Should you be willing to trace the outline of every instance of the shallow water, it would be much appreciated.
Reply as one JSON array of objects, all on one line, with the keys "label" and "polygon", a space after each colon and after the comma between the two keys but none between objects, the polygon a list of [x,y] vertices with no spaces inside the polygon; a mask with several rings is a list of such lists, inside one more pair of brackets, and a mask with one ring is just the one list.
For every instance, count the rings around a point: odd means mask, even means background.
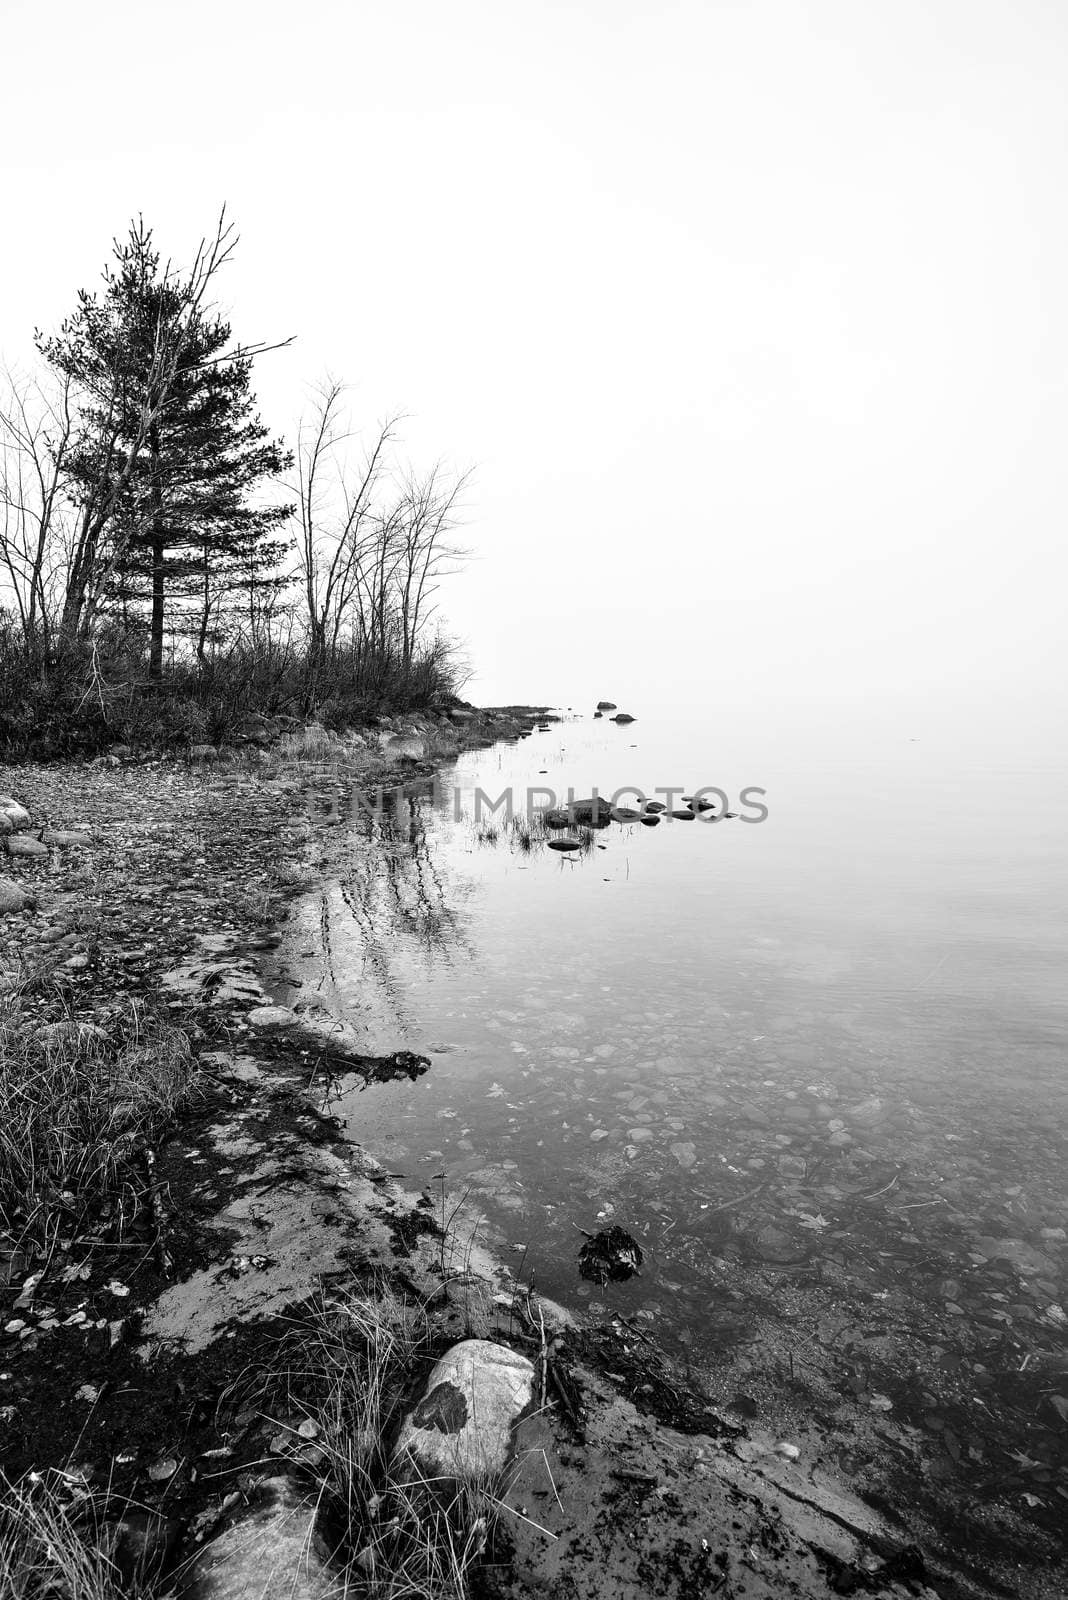
[{"label": "shallow water", "polygon": [[[622,1311],[691,1363],[717,1399],[759,1408],[789,1376],[798,1410],[840,1430],[842,1465],[856,1469],[868,1429],[888,1429],[941,1494],[949,1482],[1054,1526],[1068,1497],[1063,1448],[1068,1417],[1065,1155],[1068,854],[1062,821],[1068,790],[1064,768],[899,740],[864,749],[716,734],[683,717],[618,726],[583,719],[463,758],[439,783],[392,796],[380,817],[350,807],[336,884],[305,911],[330,953],[324,999],[362,1031],[370,1049],[420,1049],[433,1059],[426,1077],[343,1097],[349,1131],[395,1171],[484,1215],[487,1233],[542,1290],[595,1316]],[[747,784],[766,789],[767,820],[611,825],[581,854],[528,850],[501,818],[476,820],[475,791],[512,791],[519,811],[532,783],[565,792],[720,784],[736,811]],[[646,1252],[641,1276],[603,1290],[578,1277],[579,1234],[623,1224]]]}]

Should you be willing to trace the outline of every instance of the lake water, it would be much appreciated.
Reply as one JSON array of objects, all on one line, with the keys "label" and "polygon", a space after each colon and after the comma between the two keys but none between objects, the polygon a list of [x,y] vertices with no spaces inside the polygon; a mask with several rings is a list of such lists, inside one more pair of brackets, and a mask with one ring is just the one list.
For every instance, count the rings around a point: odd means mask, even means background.
[{"label": "lake water", "polygon": [[[906,1492],[953,1541],[990,1545],[990,1556],[1051,1554],[1068,1510],[1066,1110],[1068,844],[1065,765],[899,736],[863,741],[782,732],[768,741],[677,714],[621,726],[584,717],[463,758],[439,780],[392,796],[380,817],[353,808],[336,849],[336,880],[304,913],[329,953],[322,997],[378,1050],[408,1047],[432,1058],[425,1077],[342,1097],[349,1132],[410,1184],[461,1200],[516,1271],[591,1320],[622,1314],[681,1359],[717,1402],[789,1427],[796,1442],[887,1494]],[[719,785],[740,817],[716,823],[611,824],[586,851],[562,857],[475,808],[475,792],[511,793],[520,812],[531,784],[565,793]],[[645,1252],[641,1275],[603,1289],[578,1275],[581,1232],[625,1226]],[[766,820],[747,823],[739,795],[748,785],[765,789]]]}]

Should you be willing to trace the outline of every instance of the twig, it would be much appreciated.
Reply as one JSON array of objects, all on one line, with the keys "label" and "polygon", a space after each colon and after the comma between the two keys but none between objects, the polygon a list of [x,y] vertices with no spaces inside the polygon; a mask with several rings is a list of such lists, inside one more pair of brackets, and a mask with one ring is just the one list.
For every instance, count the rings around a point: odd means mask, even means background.
[{"label": "twig", "polygon": [[898,1174],[895,1174],[889,1183],[879,1190],[867,1195],[859,1197],[865,1202],[872,1200],[888,1192],[895,1187],[898,1181]]},{"label": "twig", "polygon": [[147,1145],[142,1152],[146,1176],[148,1201],[155,1233],[154,1246],[159,1269],[163,1276],[168,1277],[173,1273],[174,1264],[166,1244],[166,1233],[167,1219],[159,1192],[155,1174],[155,1154]]}]

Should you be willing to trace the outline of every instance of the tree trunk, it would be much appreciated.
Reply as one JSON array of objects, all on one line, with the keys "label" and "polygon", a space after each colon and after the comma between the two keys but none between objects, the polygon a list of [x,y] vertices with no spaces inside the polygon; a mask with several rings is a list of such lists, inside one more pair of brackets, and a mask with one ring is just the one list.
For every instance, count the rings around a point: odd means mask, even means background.
[{"label": "tree trunk", "polygon": [[163,520],[162,487],[160,476],[160,443],[158,426],[152,424],[149,435],[151,483],[150,491],[151,503],[152,601],[149,677],[154,681],[162,679],[165,611],[165,532]]}]

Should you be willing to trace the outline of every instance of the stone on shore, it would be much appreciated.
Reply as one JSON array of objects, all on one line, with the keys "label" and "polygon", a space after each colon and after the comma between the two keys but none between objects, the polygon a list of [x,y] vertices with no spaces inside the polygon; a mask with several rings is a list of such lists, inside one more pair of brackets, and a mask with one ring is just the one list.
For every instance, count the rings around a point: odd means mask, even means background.
[{"label": "stone on shore", "polygon": [[296,1026],[300,1020],[295,1012],[285,1006],[267,1005],[254,1008],[248,1014],[248,1020],[254,1027],[287,1029]]},{"label": "stone on shore", "polygon": [[329,1548],[318,1526],[316,1497],[298,1490],[287,1478],[268,1478],[259,1488],[264,1502],[214,1539],[197,1559],[187,1593],[191,1600],[322,1600],[343,1594],[345,1586],[342,1576],[331,1564]]},{"label": "stone on shore", "polygon": [[10,796],[0,794],[0,814],[5,815],[13,831],[28,828],[31,821],[30,814],[26,808]]},{"label": "stone on shore", "polygon": [[511,1455],[513,1427],[533,1402],[534,1369],[529,1359],[506,1346],[484,1339],[467,1339],[449,1349],[431,1372],[424,1396],[406,1418],[394,1451],[395,1463],[407,1455],[426,1478],[472,1479],[497,1476],[505,1469]]},{"label": "stone on shore", "polygon": [[49,848],[39,840],[28,834],[15,833],[7,837],[6,844],[7,851],[10,855],[28,857],[46,856]]},{"label": "stone on shore", "polygon": [[11,879],[4,877],[0,877],[0,914],[12,913],[34,908],[36,904],[34,897]]}]

